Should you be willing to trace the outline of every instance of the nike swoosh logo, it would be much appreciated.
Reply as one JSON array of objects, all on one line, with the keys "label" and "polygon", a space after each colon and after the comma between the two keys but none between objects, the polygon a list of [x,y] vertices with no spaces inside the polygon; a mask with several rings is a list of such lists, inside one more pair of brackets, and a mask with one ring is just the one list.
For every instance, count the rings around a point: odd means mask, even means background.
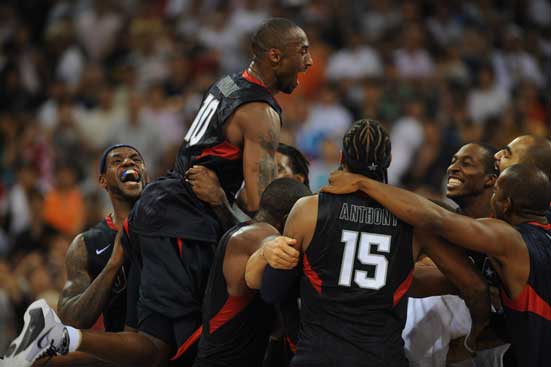
[{"label": "nike swoosh logo", "polygon": [[[42,337],[38,339],[37,344],[40,349],[45,348],[45,347],[49,346],[49,341],[50,341],[48,336],[50,332],[51,332],[54,327],[51,327]],[[46,340],[46,344],[44,345],[42,345],[42,343],[44,340],[45,338]]]},{"label": "nike swoosh logo", "polygon": [[99,255],[107,250],[112,244],[110,244],[108,245],[102,249],[96,249],[96,254]]}]

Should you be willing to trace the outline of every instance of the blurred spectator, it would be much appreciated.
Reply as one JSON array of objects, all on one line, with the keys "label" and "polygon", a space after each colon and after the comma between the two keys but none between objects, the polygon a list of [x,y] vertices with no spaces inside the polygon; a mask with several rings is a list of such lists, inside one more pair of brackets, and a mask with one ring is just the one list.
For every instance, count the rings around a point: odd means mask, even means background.
[{"label": "blurred spectator", "polygon": [[5,201],[5,207],[1,208],[2,215],[6,221],[9,235],[13,237],[17,236],[30,226],[34,213],[31,206],[31,200],[32,192],[38,189],[38,176],[36,167],[28,161],[22,161],[16,169],[16,181],[9,191]]},{"label": "blurred spectator", "polygon": [[319,158],[312,162],[310,168],[310,187],[313,192],[318,192],[322,186],[327,185],[330,172],[338,168],[340,163],[339,161],[340,155],[340,143],[334,139],[326,138],[321,141],[321,145]]},{"label": "blurred spectator", "polygon": [[161,140],[159,126],[155,126],[155,121],[150,120],[143,111],[144,102],[142,96],[137,93],[129,93],[127,105],[128,111],[125,119],[113,125],[109,135],[110,144],[129,144],[137,148],[141,153],[146,163],[153,173],[156,168],[160,157],[162,153],[162,147],[159,143]]},{"label": "blurred spectator", "polygon": [[80,190],[77,184],[77,172],[75,168],[72,164],[65,162],[61,162],[56,166],[55,173],[55,179],[54,188],[45,194],[44,211],[44,218],[46,222],[58,231],[69,236],[73,236],[80,232],[84,223],[85,215],[84,199]]},{"label": "blurred spectator", "polygon": [[479,70],[477,87],[471,90],[468,97],[467,108],[471,119],[475,122],[481,124],[488,118],[498,116],[510,100],[506,91],[500,88],[495,81],[493,68],[489,65],[483,65]]},{"label": "blurred spectator", "polygon": [[326,73],[327,78],[333,81],[338,80],[343,78],[360,79],[367,77],[376,77],[381,75],[383,70],[381,62],[377,51],[364,42],[359,34],[355,32],[350,32],[346,37],[346,46],[332,54],[329,58]]},{"label": "blurred spectator", "polygon": [[306,154],[315,157],[320,153],[318,149],[320,142],[327,137],[341,137],[348,128],[352,122],[352,116],[348,110],[340,103],[333,88],[326,86],[320,92],[318,101],[311,105],[309,114],[298,136],[297,141],[300,149]]},{"label": "blurred spectator", "polygon": [[95,0],[90,3],[90,5],[84,8],[77,14],[76,27],[78,36],[87,53],[88,57],[94,62],[101,62],[108,54],[114,46],[114,42],[117,38],[116,33],[121,29],[123,21],[122,17],[114,10],[113,1],[109,0]]},{"label": "blurred spectator", "polygon": [[424,107],[422,101],[418,100],[409,101],[406,107],[406,113],[402,118],[398,119],[392,129],[390,136],[392,144],[392,161],[388,170],[388,179],[389,183],[396,185],[401,183],[402,178],[413,163],[418,150],[424,142],[424,130],[423,126],[424,112]]},{"label": "blurred spectator", "polygon": [[422,28],[417,24],[412,24],[405,27],[401,37],[403,41],[402,47],[395,51],[394,60],[396,66],[399,74],[402,78],[408,78],[419,79],[431,77],[435,68],[431,57],[427,50],[425,49],[424,40],[425,39]]}]

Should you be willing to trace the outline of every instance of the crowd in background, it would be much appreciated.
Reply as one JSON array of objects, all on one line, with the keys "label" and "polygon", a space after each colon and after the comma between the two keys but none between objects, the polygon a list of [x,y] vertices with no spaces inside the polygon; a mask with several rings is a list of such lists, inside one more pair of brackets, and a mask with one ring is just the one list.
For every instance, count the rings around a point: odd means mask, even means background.
[{"label": "crowd in background", "polygon": [[452,154],[465,142],[483,141],[500,148],[517,135],[528,133],[549,136],[551,128],[551,3],[546,0],[353,1],[329,0],[64,0],[19,0],[0,3],[0,353],[14,336],[25,307],[37,297],[44,297],[54,305],[65,280],[63,266],[64,254],[73,236],[102,219],[110,208],[107,196],[97,185],[99,154],[111,143],[126,143],[136,146],[144,156],[151,179],[163,174],[172,166],[175,154],[208,86],[223,74],[241,71],[247,66],[249,35],[267,16],[279,16],[292,19],[306,30],[315,66],[299,78],[300,84],[292,95],[276,95],[284,111],[281,141],[299,147],[311,161],[311,185],[314,192],[325,183],[329,172],[338,165],[340,139],[353,120],[363,117],[379,119],[391,133],[393,160],[389,172],[389,181],[434,197],[441,196],[446,167]]}]

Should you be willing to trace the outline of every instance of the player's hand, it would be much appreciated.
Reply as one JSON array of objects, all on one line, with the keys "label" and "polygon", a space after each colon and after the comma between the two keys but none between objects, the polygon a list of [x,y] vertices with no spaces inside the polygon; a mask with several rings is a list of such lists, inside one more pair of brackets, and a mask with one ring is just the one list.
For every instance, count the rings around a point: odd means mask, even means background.
[{"label": "player's hand", "polygon": [[215,172],[203,166],[195,165],[193,167],[187,170],[184,176],[186,181],[190,184],[194,192],[199,199],[207,203],[211,206],[219,206],[224,204],[226,199],[225,193],[222,189],[218,178]]},{"label": "player's hand", "polygon": [[118,267],[122,266],[124,262],[124,250],[121,241],[122,231],[125,229],[121,229],[117,234],[114,241],[112,253],[110,258],[109,261],[110,264],[115,266]]},{"label": "player's hand", "polygon": [[321,192],[336,194],[346,194],[355,192],[360,189],[360,180],[365,177],[359,175],[347,172],[340,170],[335,171],[331,172],[330,176],[328,180],[329,184],[321,188]]},{"label": "player's hand", "polygon": [[272,239],[265,241],[262,248],[262,255],[272,268],[286,270],[294,268],[298,263],[300,255],[299,251],[293,247],[296,243],[296,240],[285,236],[279,236]]}]

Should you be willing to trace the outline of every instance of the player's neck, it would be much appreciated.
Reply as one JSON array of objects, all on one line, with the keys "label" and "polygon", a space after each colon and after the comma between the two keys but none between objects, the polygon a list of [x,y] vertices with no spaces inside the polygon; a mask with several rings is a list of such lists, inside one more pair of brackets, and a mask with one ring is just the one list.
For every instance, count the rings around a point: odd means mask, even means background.
[{"label": "player's neck", "polygon": [[490,203],[491,193],[488,189],[488,192],[485,191],[483,194],[475,196],[470,196],[459,198],[454,200],[460,207],[464,215],[468,216],[472,218],[482,218],[489,217],[491,213],[491,207]]},{"label": "player's neck", "polygon": [[126,218],[127,218],[133,204],[126,201],[111,197],[111,201],[113,208],[114,212],[112,216],[113,222],[119,229]]},{"label": "player's neck", "polygon": [[281,231],[281,229],[279,225],[275,219],[270,215],[266,212],[260,209],[253,219],[256,222],[261,222],[270,224],[272,226],[280,231]]},{"label": "player's neck", "polygon": [[276,81],[270,69],[259,63],[253,60],[249,65],[246,71],[253,77],[263,84],[272,94],[279,92],[276,86]]}]

